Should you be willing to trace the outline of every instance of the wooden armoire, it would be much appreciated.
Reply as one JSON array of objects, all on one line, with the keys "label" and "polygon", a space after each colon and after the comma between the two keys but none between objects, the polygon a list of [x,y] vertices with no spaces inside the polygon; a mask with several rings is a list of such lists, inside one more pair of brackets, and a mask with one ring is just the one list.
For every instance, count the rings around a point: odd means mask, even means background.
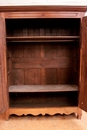
[{"label": "wooden armoire", "polygon": [[81,118],[81,109],[87,111],[87,16],[84,15],[87,10],[87,6],[0,6],[0,113],[5,113],[5,119],[7,120],[11,114],[22,115],[32,114],[33,115],[46,114],[53,115],[57,113],[62,114],[67,114],[76,113],[77,118]]}]

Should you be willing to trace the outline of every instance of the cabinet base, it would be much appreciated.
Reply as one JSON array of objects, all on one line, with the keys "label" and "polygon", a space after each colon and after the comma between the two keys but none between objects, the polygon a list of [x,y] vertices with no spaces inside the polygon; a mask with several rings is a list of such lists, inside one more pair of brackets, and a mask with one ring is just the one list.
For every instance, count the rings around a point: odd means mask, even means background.
[{"label": "cabinet base", "polygon": [[8,120],[10,115],[13,114],[20,116],[25,115],[31,114],[36,116],[40,114],[45,115],[46,114],[53,115],[58,113],[59,114],[64,114],[68,115],[72,113],[75,113],[78,119],[81,119],[82,114],[82,110],[78,107],[60,107],[58,108],[10,108],[6,111],[5,115],[5,119]]}]

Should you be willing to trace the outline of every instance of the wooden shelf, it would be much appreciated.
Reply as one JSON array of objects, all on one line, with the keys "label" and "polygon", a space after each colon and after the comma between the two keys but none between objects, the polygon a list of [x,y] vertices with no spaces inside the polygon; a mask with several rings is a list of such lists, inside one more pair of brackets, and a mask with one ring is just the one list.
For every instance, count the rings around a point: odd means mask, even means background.
[{"label": "wooden shelf", "polygon": [[74,91],[78,91],[78,87],[75,85],[73,85],[69,84],[71,85],[67,84],[60,85],[62,84],[58,85],[13,85],[9,87],[9,91],[10,93],[13,92],[63,92]]},{"label": "wooden shelf", "polygon": [[7,42],[68,42],[75,41],[79,39],[79,36],[21,36],[19,37],[6,37]]}]

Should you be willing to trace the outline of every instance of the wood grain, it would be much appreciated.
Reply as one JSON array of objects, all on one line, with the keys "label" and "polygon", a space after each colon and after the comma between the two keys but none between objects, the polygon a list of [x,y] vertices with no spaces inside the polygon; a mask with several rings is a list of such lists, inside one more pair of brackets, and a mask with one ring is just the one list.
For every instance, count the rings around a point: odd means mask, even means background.
[{"label": "wood grain", "polygon": [[3,111],[7,110],[9,102],[8,104],[8,100],[7,87],[7,71],[6,68],[7,70],[6,57],[6,45],[5,36],[6,38],[5,33],[5,19],[2,17],[0,17],[0,113],[5,112]]},{"label": "wood grain", "polygon": [[87,111],[87,102],[86,104],[87,98],[86,94],[87,92],[87,45],[86,41],[87,37],[87,17],[84,17],[82,20],[82,40],[81,51],[81,55],[80,68],[81,66],[80,71],[80,85],[79,100],[79,105],[83,110]]}]

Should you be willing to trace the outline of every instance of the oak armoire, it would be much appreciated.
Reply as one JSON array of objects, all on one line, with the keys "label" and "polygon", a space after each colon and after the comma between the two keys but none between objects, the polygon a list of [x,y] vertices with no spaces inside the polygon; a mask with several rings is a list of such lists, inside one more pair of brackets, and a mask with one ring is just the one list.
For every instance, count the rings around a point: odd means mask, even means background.
[{"label": "oak armoire", "polygon": [[46,114],[53,115],[57,113],[62,114],[67,114],[76,113],[77,118],[81,118],[81,110],[87,111],[87,17],[85,14],[87,10],[87,6],[0,6],[0,113],[5,113],[5,118],[7,121],[11,114],[15,114],[19,116],[28,114],[37,115],[41,114],[44,115]]}]

